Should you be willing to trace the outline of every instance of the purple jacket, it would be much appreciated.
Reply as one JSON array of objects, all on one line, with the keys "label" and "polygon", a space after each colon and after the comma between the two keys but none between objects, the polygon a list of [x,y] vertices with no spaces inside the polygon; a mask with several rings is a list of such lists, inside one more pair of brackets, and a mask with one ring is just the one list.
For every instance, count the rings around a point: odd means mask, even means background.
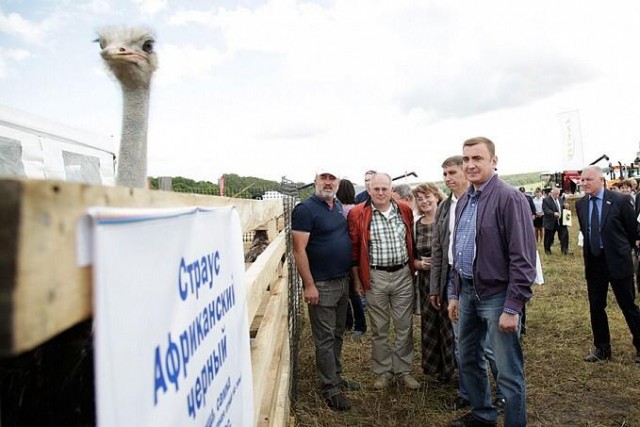
[{"label": "purple jacket", "polygon": [[[523,305],[532,295],[531,286],[536,276],[536,243],[529,205],[524,195],[495,175],[489,181],[480,196],[478,205],[476,229],[476,253],[473,268],[474,283],[478,297],[482,299],[507,289],[504,307],[521,313]],[[468,193],[464,192],[456,207],[456,227],[462,212],[468,201]],[[459,276],[454,274],[455,294],[459,294]]]}]

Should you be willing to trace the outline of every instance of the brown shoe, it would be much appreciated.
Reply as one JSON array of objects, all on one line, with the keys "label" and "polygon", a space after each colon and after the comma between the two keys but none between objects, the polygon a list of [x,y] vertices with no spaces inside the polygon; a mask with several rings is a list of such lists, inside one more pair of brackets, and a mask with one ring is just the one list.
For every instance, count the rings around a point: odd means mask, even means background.
[{"label": "brown shoe", "polygon": [[413,390],[417,390],[420,389],[420,383],[410,374],[406,374],[401,377],[403,385],[409,389]]}]

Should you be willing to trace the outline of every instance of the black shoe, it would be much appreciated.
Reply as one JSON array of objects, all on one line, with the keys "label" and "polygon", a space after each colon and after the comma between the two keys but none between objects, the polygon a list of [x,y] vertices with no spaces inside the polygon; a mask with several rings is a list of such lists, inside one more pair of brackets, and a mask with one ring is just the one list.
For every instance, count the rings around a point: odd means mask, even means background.
[{"label": "black shoe", "polygon": [[636,354],[635,361],[635,363],[640,363],[640,352],[639,350]]},{"label": "black shoe", "polygon": [[341,393],[336,394],[325,400],[327,404],[332,410],[339,411],[346,411],[351,409],[351,402]]},{"label": "black shoe", "polygon": [[450,427],[494,427],[498,424],[495,422],[489,422],[480,420],[476,418],[470,413],[469,413],[464,416],[460,418],[455,419],[450,423]]},{"label": "black shoe", "polygon": [[341,390],[346,391],[357,391],[361,389],[361,387],[360,383],[346,379],[343,379],[340,384]]},{"label": "black shoe", "polygon": [[492,405],[497,409],[498,413],[503,413],[505,409],[506,401],[504,398],[497,398],[493,401]]},{"label": "black shoe", "polygon": [[470,401],[460,396],[459,396],[451,402],[448,407],[450,410],[457,411],[466,408],[470,406]]},{"label": "black shoe", "polygon": [[584,361],[592,363],[597,362],[611,360],[611,349],[609,348],[606,349],[596,348],[596,350],[584,357]]}]

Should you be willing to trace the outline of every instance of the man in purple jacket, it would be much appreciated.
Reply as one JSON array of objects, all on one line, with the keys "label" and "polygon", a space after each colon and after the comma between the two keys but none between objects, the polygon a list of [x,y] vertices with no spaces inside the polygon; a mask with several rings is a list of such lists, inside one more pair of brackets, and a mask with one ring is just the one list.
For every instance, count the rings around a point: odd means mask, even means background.
[{"label": "man in purple jacket", "polygon": [[535,279],[536,244],[530,209],[524,195],[500,179],[495,172],[497,161],[494,143],[483,136],[466,140],[463,145],[463,170],[468,181],[472,184],[457,203],[453,250],[456,287],[448,305],[449,317],[455,322],[459,322],[459,342],[460,372],[466,385],[472,409],[471,413],[452,421],[451,426],[496,426],[498,411],[491,403],[491,393],[486,369],[482,369],[481,358],[482,340],[486,337],[489,347],[493,349],[498,370],[498,384],[506,399],[504,425],[511,427],[525,426],[527,422],[526,397],[522,350],[519,342],[520,318],[524,304],[531,296],[531,285]]}]

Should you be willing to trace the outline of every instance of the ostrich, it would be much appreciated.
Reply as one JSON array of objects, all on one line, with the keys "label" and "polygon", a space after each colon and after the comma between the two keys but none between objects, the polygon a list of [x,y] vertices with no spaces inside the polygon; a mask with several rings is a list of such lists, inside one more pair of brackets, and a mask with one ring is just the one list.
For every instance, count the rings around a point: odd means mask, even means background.
[{"label": "ostrich", "polygon": [[98,40],[101,50],[101,55],[108,68],[120,83],[122,89],[123,103],[123,112],[122,129],[117,171],[117,185],[145,188],[147,183],[147,138],[150,85],[152,76],[157,67],[157,58],[154,49],[154,35],[148,28],[140,27],[110,27],[98,32]]}]

